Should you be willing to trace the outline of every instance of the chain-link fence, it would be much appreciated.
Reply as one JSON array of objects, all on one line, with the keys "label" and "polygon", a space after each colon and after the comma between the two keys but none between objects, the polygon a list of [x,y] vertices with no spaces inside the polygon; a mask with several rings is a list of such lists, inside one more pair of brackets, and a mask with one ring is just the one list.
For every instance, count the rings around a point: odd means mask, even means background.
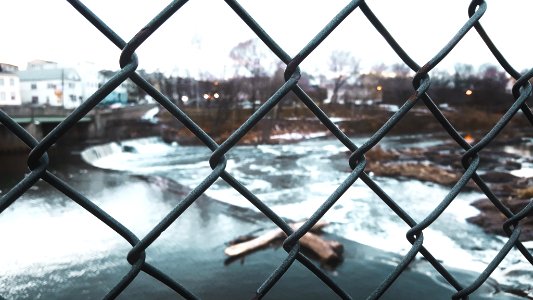
[{"label": "chain-link fence", "polygon": [[[532,91],[529,81],[533,76],[533,69],[523,74],[515,70],[506,60],[484,30],[480,21],[487,8],[485,1],[473,0],[468,9],[468,19],[447,44],[430,60],[421,67],[402,48],[364,1],[350,1],[294,58],[287,54],[236,0],[224,0],[241,20],[245,22],[275,55],[286,64],[285,83],[220,145],[163,94],[136,73],[138,62],[134,51],[147,40],[153,33],[185,4],[187,0],[173,1],[130,40],[126,42],[93,13],[81,1],[69,0],[70,4],[88,21],[122,51],[120,59],[121,70],[39,142],[0,109],[0,122],[32,149],[28,158],[29,174],[0,199],[0,213],[4,211],[39,180],[43,180],[64,194],[107,225],[131,244],[132,248],[126,257],[132,268],[109,292],[105,298],[116,298],[142,271],[166,285],[180,295],[189,299],[197,298],[190,290],[146,261],[146,250],[158,237],[166,229],[218,179],[223,179],[256,207],[288,236],[282,243],[287,255],[257,289],[256,298],[264,297],[296,260],[317,276],[327,286],[341,298],[346,299],[352,298],[339,285],[300,251],[299,239],[312,228],[357,179],[363,182],[393,211],[411,228],[405,235],[412,246],[395,269],[368,298],[378,299],[407,268],[419,252],[457,292],[453,295],[454,299],[465,299],[485,282],[514,246],[533,266],[533,256],[519,240],[522,221],[533,213],[533,201],[517,213],[511,212],[493,192],[476,172],[480,162],[480,152],[491,143],[516,114],[521,110],[529,122],[533,126],[533,115],[526,102]],[[209,163],[213,171],[176,206],[145,237],[138,237],[95,204],[48,170],[49,160],[46,151],[112,91],[128,78],[158,102],[195,135],[212,153]],[[226,170],[226,154],[268,113],[291,91],[351,153],[348,163],[352,171],[348,176],[299,229],[294,230],[279,216]],[[335,29],[343,20],[358,8],[406,65],[415,72],[412,94],[392,117],[362,145],[358,147],[343,133],[299,86],[300,72],[299,66]],[[374,147],[415,105],[422,102],[442,127],[464,152],[462,159],[464,173],[438,205],[421,222],[417,222],[405,211],[365,172],[366,161],[365,153]],[[500,119],[475,145],[470,145],[446,118],[428,94],[431,81],[429,74],[472,29],[478,33],[499,63],[516,81],[512,89],[514,99]],[[502,226],[509,239],[474,282],[459,282],[424,246],[424,230],[441,215],[471,179],[493,204],[508,219]]]}]

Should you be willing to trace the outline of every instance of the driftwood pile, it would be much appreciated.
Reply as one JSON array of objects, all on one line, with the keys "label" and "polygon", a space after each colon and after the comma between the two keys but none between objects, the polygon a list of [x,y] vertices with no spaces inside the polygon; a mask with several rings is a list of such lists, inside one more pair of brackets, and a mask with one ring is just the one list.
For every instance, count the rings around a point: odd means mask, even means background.
[{"label": "driftwood pile", "polygon": [[[307,233],[299,240],[302,247],[312,251],[323,263],[336,263],[342,260],[343,245],[339,242],[330,240],[326,240],[317,235],[316,233],[320,233],[321,229],[329,224],[323,221],[319,221],[312,227],[311,231]],[[288,236],[279,228],[268,231],[258,237],[252,236],[241,237],[229,243],[230,245],[224,251],[229,258],[240,257],[273,244],[273,243],[284,239]],[[303,222],[289,224],[295,230],[302,226]]]}]

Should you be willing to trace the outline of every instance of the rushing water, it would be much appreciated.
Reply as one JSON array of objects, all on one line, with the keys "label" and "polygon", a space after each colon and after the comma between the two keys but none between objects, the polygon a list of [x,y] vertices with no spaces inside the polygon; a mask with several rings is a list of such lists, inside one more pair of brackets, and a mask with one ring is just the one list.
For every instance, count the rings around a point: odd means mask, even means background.
[{"label": "rushing water", "polygon": [[[348,175],[346,148],[330,139],[318,139],[283,145],[236,146],[228,155],[227,170],[280,216],[294,220],[301,220],[311,215]],[[210,151],[203,146],[169,146],[153,140],[146,140],[142,143],[127,144],[137,153],[123,153],[117,144],[107,145],[102,149],[93,149],[84,153],[84,158],[99,167],[141,174],[167,176],[189,187],[193,188],[212,171],[208,163]],[[438,258],[450,266],[481,272],[502,246],[505,239],[484,233],[478,226],[467,223],[465,219],[478,213],[469,203],[483,197],[478,192],[462,192],[437,221],[424,231],[426,247]],[[409,227],[372,192],[364,183],[357,181],[324,217],[335,225],[329,228],[330,231],[356,241],[385,250],[404,254],[412,247],[404,236]],[[413,180],[402,180],[390,178],[374,178],[385,192],[391,196],[401,207],[417,221],[421,220],[433,210],[449,191],[449,188],[435,184]],[[493,276],[502,282],[513,283],[522,281],[529,282],[533,280],[532,274],[524,273],[524,278],[510,278],[507,274],[523,267],[526,271],[530,266],[517,251],[513,251]],[[238,206],[254,208],[245,198],[223,181],[219,180],[205,193],[212,198]],[[438,144],[438,140],[423,140],[421,136],[407,138],[385,140],[384,147],[412,146],[425,147]],[[109,151],[119,155],[94,156],[94,154]],[[355,144],[361,144],[363,140],[356,140]]]},{"label": "rushing water", "polygon": [[[0,287],[13,284],[11,279],[23,274],[29,278],[28,285],[39,284],[36,280],[46,274],[44,280],[61,282],[73,278],[82,278],[88,274],[101,271],[102,265],[128,270],[123,258],[130,246],[100,222],[44,184],[38,184],[0,216],[0,228],[14,228],[3,232],[2,241],[16,246],[2,248],[2,259],[9,256],[10,260],[0,259]],[[124,174],[134,174],[169,178],[191,189],[200,183],[211,171],[208,161],[211,152],[203,146],[168,145],[155,138],[100,145],[86,150],[80,154],[86,162],[98,168],[119,171],[110,174],[93,168],[66,164],[57,168],[60,177],[70,179],[70,183],[139,236],[144,236],[176,203],[167,200],[160,189],[147,187],[141,182],[124,182]],[[301,220],[310,216],[349,174],[346,148],[332,139],[322,138],[284,145],[239,146],[229,151],[226,170],[236,178],[280,216],[293,220]],[[460,194],[433,225],[424,231],[424,246],[447,266],[481,272],[504,244],[505,239],[484,233],[481,228],[466,222],[465,219],[478,213],[469,203],[482,197],[480,193],[468,191]],[[409,250],[411,245],[404,236],[409,227],[397,216],[362,182],[357,181],[323,218],[333,223],[326,230],[343,237],[387,251],[404,254]],[[440,185],[413,180],[373,177],[383,190],[418,222],[433,210],[450,190]],[[518,251],[513,250],[493,274],[493,278],[501,283],[527,289],[533,281],[531,267]],[[255,209],[247,200],[222,180],[218,180],[205,194],[211,198],[236,206]],[[440,140],[430,140],[415,136],[399,140],[394,138],[383,141],[383,147],[415,146],[424,147],[440,143]],[[231,223],[220,216],[218,230],[232,232]],[[32,287],[19,284],[8,295],[19,295]],[[61,266],[69,267],[68,274],[54,277]],[[71,268],[72,262],[95,267]],[[173,245],[172,240],[167,234],[160,238]],[[354,139],[355,144],[360,144],[364,139]],[[192,224],[181,224],[195,229]],[[157,251],[168,251],[162,246]]]}]

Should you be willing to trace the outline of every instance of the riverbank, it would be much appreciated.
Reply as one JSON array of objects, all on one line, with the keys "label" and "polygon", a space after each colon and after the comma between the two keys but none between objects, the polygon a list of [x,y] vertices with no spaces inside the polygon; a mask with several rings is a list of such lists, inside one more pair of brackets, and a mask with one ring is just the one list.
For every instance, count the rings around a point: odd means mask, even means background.
[{"label": "riverbank", "polygon": [[[297,107],[289,109],[285,109],[281,112],[270,112],[253,127],[238,143],[245,145],[266,144],[281,144],[304,140],[311,137],[331,135],[327,128],[305,107]],[[397,109],[389,109],[381,107],[365,106],[324,105],[320,107],[328,116],[330,120],[348,136],[364,136],[374,134],[394,114]],[[184,111],[188,116],[218,143],[223,142],[242,124],[254,113],[249,109],[241,109],[222,112],[212,108],[195,109],[187,106]],[[455,129],[464,134],[482,134],[490,130],[504,114],[469,107],[453,108],[449,107],[442,112]],[[428,109],[419,104],[403,117],[401,121],[392,128],[389,135],[438,134],[445,134],[445,131]],[[197,145],[202,143],[196,137],[167,111],[162,109],[157,115],[158,125],[161,137],[167,142],[177,142],[185,145]],[[519,116],[520,111],[517,116],[510,121],[503,133],[513,139],[513,131],[522,131],[530,126],[526,119]],[[215,117],[222,113],[224,117]]]}]

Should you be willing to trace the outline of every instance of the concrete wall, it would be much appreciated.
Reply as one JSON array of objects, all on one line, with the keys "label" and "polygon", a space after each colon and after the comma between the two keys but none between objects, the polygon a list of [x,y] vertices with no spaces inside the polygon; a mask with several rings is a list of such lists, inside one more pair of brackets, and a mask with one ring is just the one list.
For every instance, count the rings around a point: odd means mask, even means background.
[{"label": "concrete wall", "polygon": [[[145,105],[141,106],[131,106],[118,109],[94,109],[87,115],[91,118],[91,122],[80,122],[75,125],[57,141],[58,146],[66,145],[70,146],[78,144],[93,143],[105,143],[111,141],[159,135],[160,130],[158,125],[142,120],[142,116],[155,105]],[[1,109],[9,115],[13,117],[28,117],[33,114],[36,117],[53,116],[60,116],[65,117],[73,111],[60,108],[46,107],[35,107],[21,106],[19,107],[2,107]],[[5,152],[20,152],[27,151],[28,147],[23,143],[0,122],[0,153]],[[39,141],[59,124],[58,122],[36,124],[31,122],[22,126]]]},{"label": "concrete wall", "polygon": [[[24,143],[14,134],[7,129],[4,125],[0,125],[0,152],[23,152],[28,151],[29,153],[30,148]],[[31,124],[27,124],[23,126],[25,130],[29,132],[32,136],[38,140],[41,140],[43,136],[42,129],[39,125]]]}]

